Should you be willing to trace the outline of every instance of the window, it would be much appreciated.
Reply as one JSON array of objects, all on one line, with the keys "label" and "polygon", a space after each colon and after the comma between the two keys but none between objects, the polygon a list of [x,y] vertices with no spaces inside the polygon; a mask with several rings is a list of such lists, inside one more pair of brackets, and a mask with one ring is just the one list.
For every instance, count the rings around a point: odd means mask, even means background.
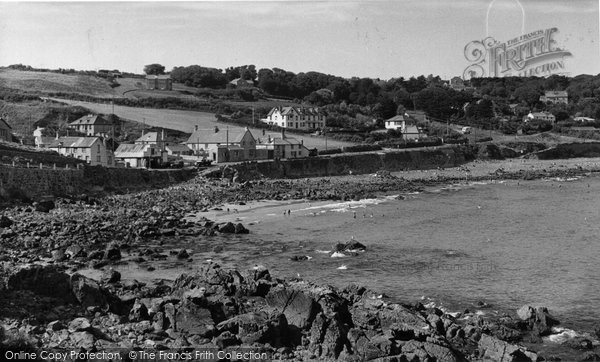
[{"label": "window", "polygon": [[101,155],[99,154],[98,153],[96,161],[99,163],[101,163]]}]

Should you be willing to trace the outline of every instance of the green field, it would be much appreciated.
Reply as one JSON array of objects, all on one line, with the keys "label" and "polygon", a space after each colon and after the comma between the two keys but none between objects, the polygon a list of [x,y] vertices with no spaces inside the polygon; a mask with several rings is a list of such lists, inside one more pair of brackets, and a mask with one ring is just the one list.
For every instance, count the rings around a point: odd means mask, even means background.
[{"label": "green field", "polygon": [[[243,127],[217,121],[214,114],[206,112],[180,110],[160,109],[130,107],[114,105],[114,113],[121,118],[146,124],[155,127],[162,127],[172,129],[189,133],[193,132],[195,126],[197,125],[199,129],[209,132],[213,132],[216,125],[222,130],[228,127],[232,130],[239,129]],[[340,141],[329,139],[326,142],[324,137],[320,137],[305,135],[301,135],[288,133],[288,136],[304,140],[304,144],[309,148],[325,149],[327,144],[327,148],[335,148],[352,145],[353,143]],[[113,108],[111,104],[104,104],[53,98],[54,101],[65,103],[71,105],[84,107],[96,113],[101,113],[106,114],[113,113]],[[262,129],[249,128],[255,137],[262,136]],[[279,137],[279,133],[271,132],[267,132],[265,136]]]}]

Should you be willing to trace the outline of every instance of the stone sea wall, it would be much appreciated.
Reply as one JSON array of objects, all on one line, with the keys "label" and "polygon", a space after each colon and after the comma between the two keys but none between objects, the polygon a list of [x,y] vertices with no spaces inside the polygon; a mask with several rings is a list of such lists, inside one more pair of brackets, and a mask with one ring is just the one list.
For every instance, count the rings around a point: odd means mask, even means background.
[{"label": "stone sea wall", "polygon": [[249,162],[226,167],[233,168],[244,179],[250,179],[262,177],[273,178],[292,178],[330,176],[356,174],[374,173],[381,170],[395,171],[443,168],[458,166],[474,159],[475,153],[471,146],[454,146],[450,147],[435,147],[416,150],[410,150],[346,154],[285,160],[276,160],[269,162]]},{"label": "stone sea wall", "polygon": [[542,160],[555,159],[562,159],[584,157],[600,157],[600,142],[587,142],[585,143],[570,143],[560,144],[554,147],[548,149],[533,153],[527,156],[529,158],[534,158]]},{"label": "stone sea wall", "polygon": [[161,187],[184,181],[194,176],[194,171],[181,169],[171,170],[150,171],[142,169],[105,168],[101,167],[69,168],[31,168],[4,166],[0,165],[0,198],[7,200],[24,197],[33,198],[38,198],[42,196],[60,196],[107,191],[130,191]]}]

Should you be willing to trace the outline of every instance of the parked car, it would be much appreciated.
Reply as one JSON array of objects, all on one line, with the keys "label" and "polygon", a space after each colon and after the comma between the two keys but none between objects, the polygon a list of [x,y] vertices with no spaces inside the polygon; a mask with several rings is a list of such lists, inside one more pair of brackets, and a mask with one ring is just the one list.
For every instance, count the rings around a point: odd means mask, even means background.
[{"label": "parked car", "polygon": [[199,168],[200,167],[209,167],[212,163],[212,161],[208,159],[203,159],[205,160],[196,161],[195,163],[195,167]]}]

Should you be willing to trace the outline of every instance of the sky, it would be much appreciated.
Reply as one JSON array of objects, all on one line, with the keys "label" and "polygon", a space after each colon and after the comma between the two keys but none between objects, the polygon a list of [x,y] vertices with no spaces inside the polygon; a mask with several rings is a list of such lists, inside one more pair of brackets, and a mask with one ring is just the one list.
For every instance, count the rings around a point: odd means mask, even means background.
[{"label": "sky", "polygon": [[259,69],[277,67],[297,73],[315,71],[346,77],[367,77],[384,79],[434,74],[446,79],[461,74],[470,63],[465,59],[464,50],[467,43],[490,36],[501,42],[535,30],[556,27],[555,41],[573,55],[565,59],[566,70],[571,75],[600,73],[599,0],[373,0],[353,1],[327,0],[323,1],[272,1],[134,2],[0,2],[0,66],[20,63],[42,68],[72,68],[80,70],[114,69],[141,74],[145,64],[160,63],[170,70],[175,66],[198,65],[217,68],[253,64]]}]

